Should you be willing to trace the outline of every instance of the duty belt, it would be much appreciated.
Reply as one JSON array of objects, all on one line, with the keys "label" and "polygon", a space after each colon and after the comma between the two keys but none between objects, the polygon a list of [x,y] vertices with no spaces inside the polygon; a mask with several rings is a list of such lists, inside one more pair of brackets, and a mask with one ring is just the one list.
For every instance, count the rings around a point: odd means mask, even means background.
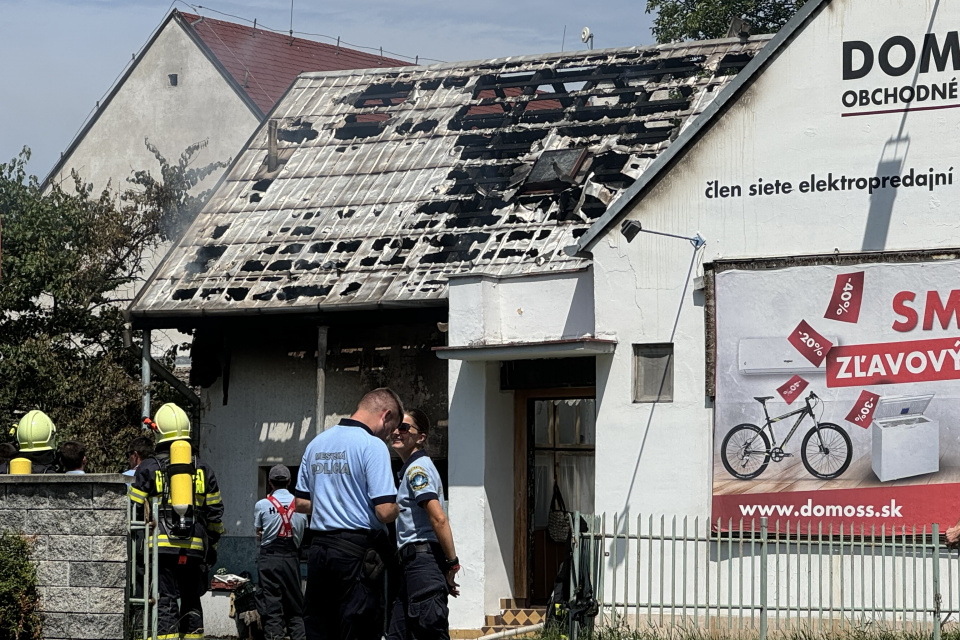
[{"label": "duty belt", "polygon": [[438,543],[428,542],[413,542],[402,546],[398,551],[398,556],[401,561],[410,561],[417,553],[429,553],[436,556]]}]

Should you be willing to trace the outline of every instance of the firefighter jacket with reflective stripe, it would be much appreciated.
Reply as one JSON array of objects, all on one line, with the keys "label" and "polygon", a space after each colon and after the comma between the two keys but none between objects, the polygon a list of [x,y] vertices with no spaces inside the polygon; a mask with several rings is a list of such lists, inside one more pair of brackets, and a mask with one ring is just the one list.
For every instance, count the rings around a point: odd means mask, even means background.
[{"label": "firefighter jacket with reflective stripe", "polygon": [[188,537],[174,537],[169,530],[168,523],[172,509],[163,498],[168,479],[166,471],[169,466],[169,447],[157,452],[156,457],[142,461],[136,471],[133,482],[128,488],[128,497],[137,504],[147,503],[154,496],[161,496],[159,511],[155,516],[158,524],[159,552],[203,557],[208,546],[215,548],[224,530],[222,520],[224,510],[216,477],[209,465],[194,456],[193,463],[195,469],[193,475],[194,499],[194,526]]}]

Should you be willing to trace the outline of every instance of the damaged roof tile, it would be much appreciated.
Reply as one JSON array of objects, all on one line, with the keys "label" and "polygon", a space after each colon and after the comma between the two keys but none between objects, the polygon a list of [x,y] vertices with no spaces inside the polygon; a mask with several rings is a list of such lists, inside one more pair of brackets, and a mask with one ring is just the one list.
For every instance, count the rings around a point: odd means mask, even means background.
[{"label": "damaged roof tile", "polygon": [[763,36],[743,41],[736,39],[502,59],[478,63],[302,74],[275,111],[278,158],[268,162],[270,127],[265,123],[242,152],[207,205],[159,267],[130,309],[135,315],[174,317],[208,312],[239,313],[279,308],[312,310],[333,306],[396,303],[435,303],[446,296],[448,275],[478,271],[500,276],[580,267],[583,260],[565,255],[563,249],[581,235],[770,40]]}]

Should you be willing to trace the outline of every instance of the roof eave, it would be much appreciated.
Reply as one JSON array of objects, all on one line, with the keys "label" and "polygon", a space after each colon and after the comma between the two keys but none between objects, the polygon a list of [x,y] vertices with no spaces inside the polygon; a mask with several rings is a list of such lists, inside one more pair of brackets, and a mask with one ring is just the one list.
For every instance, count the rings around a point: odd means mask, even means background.
[{"label": "roof eave", "polygon": [[623,192],[575,244],[564,250],[570,255],[579,255],[587,251],[615,224],[628,213],[631,206],[657,184],[668,172],[710,128],[718,118],[732,106],[742,94],[760,75],[779,54],[831,0],[812,0],[805,4],[737,76],[690,125],[665,152],[659,155],[637,181]]},{"label": "roof eave", "polygon": [[140,310],[130,308],[129,312],[135,328],[166,328],[182,324],[186,320],[260,316],[280,316],[313,315],[320,313],[328,313],[393,310],[443,307],[447,305],[446,297],[414,300],[392,300],[372,302],[346,303],[319,303],[308,305],[299,305],[287,307],[242,307],[226,309],[213,309],[195,308],[176,310],[161,309],[157,310],[146,309]]}]

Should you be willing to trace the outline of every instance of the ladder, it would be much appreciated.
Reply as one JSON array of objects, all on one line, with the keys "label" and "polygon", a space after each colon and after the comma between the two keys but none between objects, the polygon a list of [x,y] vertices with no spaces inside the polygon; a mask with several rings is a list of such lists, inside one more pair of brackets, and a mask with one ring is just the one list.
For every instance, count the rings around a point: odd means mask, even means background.
[{"label": "ladder", "polygon": [[158,630],[157,604],[158,600],[158,530],[156,526],[151,527],[149,514],[157,512],[158,497],[150,498],[149,509],[128,500],[128,543],[127,594],[126,637],[142,640],[157,638]]}]

